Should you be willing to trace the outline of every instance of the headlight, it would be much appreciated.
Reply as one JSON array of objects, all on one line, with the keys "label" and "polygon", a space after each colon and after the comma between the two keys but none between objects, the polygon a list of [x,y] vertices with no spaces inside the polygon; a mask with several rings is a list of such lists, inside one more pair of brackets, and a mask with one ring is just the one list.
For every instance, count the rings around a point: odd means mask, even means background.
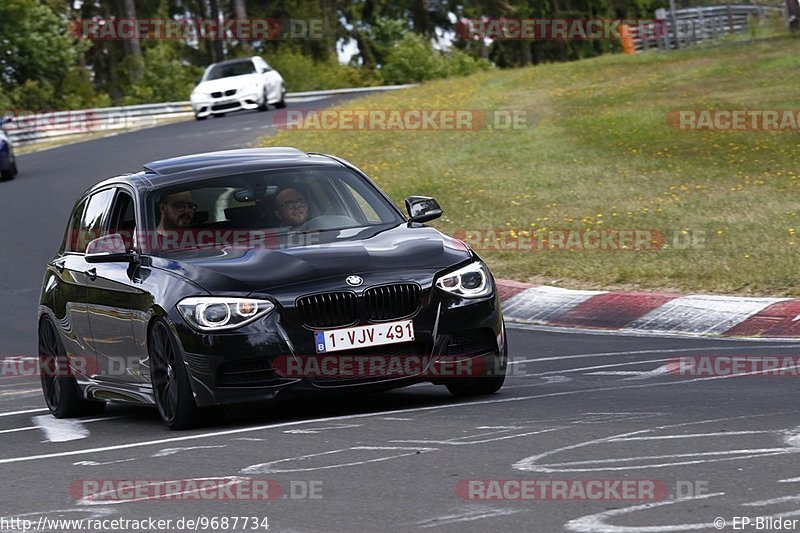
[{"label": "headlight", "polygon": [[488,270],[484,264],[480,262],[473,263],[443,276],[436,281],[436,286],[445,291],[467,298],[475,298],[487,296],[492,293],[492,286]]},{"label": "headlight", "polygon": [[267,314],[274,309],[275,305],[268,301],[243,298],[211,297],[190,297],[181,301],[177,307],[182,316],[195,327],[202,331],[217,331],[238,328]]}]

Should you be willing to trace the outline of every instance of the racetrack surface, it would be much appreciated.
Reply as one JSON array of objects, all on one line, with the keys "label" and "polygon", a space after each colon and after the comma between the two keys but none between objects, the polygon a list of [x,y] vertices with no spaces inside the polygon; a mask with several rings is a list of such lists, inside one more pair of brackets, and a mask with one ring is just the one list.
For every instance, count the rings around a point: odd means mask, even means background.
[{"label": "racetrack surface", "polygon": [[[498,394],[473,400],[454,400],[442,386],[421,385],[382,394],[303,398],[215,411],[201,428],[184,432],[168,432],[153,409],[111,405],[103,416],[73,421],[57,421],[47,414],[36,378],[0,379],[0,475],[0,518],[80,518],[173,519],[172,531],[210,529],[174,526],[179,518],[267,517],[272,531],[355,531],[384,529],[442,531],[714,531],[714,518],[723,517],[731,531],[733,516],[800,515],[800,462],[800,413],[797,377],[675,376],[667,368],[675,356],[798,355],[798,343],[631,336],[537,328],[509,328],[510,368],[506,385]],[[173,155],[246,146],[269,131],[264,113],[236,113],[221,119],[175,124],[21,156],[19,178],[0,185],[0,292],[0,355],[30,357],[35,349],[35,312],[41,274],[63,234],[63,227],[75,197],[92,183],[121,172],[137,170],[144,162]],[[468,500],[462,488],[472,480],[542,480],[546,481],[641,480],[666,489],[650,502],[615,497],[608,500]],[[247,477],[279,483],[283,492],[274,501],[199,499],[186,492],[182,498],[155,500],[145,496],[93,502],[82,497],[83,480],[134,480],[140,482],[211,478],[235,485]],[[17,530],[0,521],[0,532]],[[303,105],[328,105],[338,98]]]}]

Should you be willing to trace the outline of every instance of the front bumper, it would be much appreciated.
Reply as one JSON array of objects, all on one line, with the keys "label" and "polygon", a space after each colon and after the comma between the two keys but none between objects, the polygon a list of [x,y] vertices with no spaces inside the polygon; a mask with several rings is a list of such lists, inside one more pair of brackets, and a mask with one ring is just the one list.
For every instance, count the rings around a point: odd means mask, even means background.
[{"label": "front bumper", "polygon": [[200,98],[192,99],[191,103],[193,111],[197,117],[207,117],[213,114],[222,114],[239,110],[253,110],[258,108],[261,96],[255,92],[245,92],[237,91],[236,94],[230,95],[223,94],[217,97],[209,96],[206,98]]},{"label": "front bumper", "polygon": [[[196,332],[176,316],[174,322],[198,406],[254,402],[273,399],[280,394],[348,390],[385,390],[422,382],[446,383],[447,379],[464,376],[464,369],[486,369],[495,362],[495,354],[505,353],[505,335],[499,299],[496,293],[482,299],[472,301],[440,294],[429,286],[423,293],[422,304],[413,317],[415,340],[411,342],[357,350],[315,355],[313,331],[297,323],[291,310],[278,309],[266,317],[232,333],[205,334]],[[423,362],[422,367],[414,366],[414,372],[388,375],[353,375],[332,377],[287,375],[282,371],[286,360],[308,360],[315,357],[335,358],[382,357],[394,358],[407,357]],[[458,372],[453,372],[455,359],[459,361]]]}]

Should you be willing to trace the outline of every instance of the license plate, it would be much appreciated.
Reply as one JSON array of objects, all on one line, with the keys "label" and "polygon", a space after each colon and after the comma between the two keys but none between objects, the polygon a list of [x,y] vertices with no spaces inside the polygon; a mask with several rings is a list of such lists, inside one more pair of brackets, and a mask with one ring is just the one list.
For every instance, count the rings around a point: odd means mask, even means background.
[{"label": "license plate", "polygon": [[316,352],[323,353],[391,344],[414,341],[414,329],[412,319],[394,322],[314,332]]}]

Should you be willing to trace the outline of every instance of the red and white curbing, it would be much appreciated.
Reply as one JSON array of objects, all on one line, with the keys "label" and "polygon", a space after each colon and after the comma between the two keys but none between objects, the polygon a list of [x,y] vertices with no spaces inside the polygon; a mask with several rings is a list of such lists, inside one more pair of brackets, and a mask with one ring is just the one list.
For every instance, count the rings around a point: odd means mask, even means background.
[{"label": "red and white curbing", "polygon": [[534,286],[506,280],[496,280],[503,305],[503,312],[507,321],[550,326],[605,329],[623,332],[647,332],[694,335],[775,338],[800,337],[800,299],[703,295],[681,295],[661,293],[592,291],[566,289],[549,286]]}]

